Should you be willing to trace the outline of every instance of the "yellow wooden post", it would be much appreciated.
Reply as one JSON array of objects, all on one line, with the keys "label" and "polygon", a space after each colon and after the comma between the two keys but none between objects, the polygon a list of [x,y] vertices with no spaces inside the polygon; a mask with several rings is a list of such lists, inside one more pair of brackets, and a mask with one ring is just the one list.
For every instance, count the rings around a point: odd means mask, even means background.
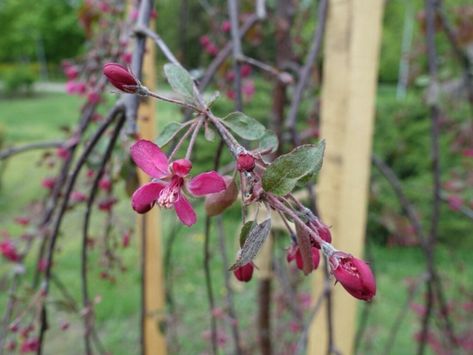
[{"label": "yellow wooden post", "polygon": [[[362,256],[366,220],[371,148],[374,122],[375,98],[380,38],[381,34],[383,0],[335,0],[330,1],[325,39],[321,116],[321,135],[327,142],[326,152],[318,186],[318,200],[320,213],[325,223],[332,226],[332,232],[335,247],[360,257]],[[344,355],[353,353],[353,343],[356,327],[356,307],[359,302],[349,295],[339,284],[334,287],[333,298],[334,330],[334,341],[337,348]],[[324,310],[315,320],[311,327],[309,335],[308,354],[327,354],[327,338],[326,315]],[[323,287],[322,272],[318,272],[315,278],[313,293],[314,299],[318,298]]]},{"label": "yellow wooden post", "polygon": [[[162,254],[160,223],[160,216],[158,208],[154,208],[145,215],[139,215],[137,223],[139,232],[144,233],[144,241],[145,245],[143,258],[145,258],[144,271],[144,304],[145,316],[143,321],[144,339],[144,355],[162,355],[166,354],[166,347],[165,336],[162,332],[160,325],[164,319],[165,311],[165,299]],[[141,138],[153,141],[156,135],[155,128],[155,101],[146,97],[140,105],[138,112],[138,128]],[[143,84],[151,90],[155,90],[156,73],[155,72],[155,46],[149,38],[146,43],[146,49],[143,66]],[[142,185],[149,181],[149,177],[138,169],[139,180]]]}]

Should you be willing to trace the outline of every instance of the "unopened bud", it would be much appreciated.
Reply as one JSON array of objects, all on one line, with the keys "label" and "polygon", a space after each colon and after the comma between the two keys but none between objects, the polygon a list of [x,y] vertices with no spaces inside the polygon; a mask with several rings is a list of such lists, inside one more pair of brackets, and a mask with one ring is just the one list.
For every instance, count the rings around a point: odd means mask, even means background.
[{"label": "unopened bud", "polygon": [[103,72],[113,86],[122,91],[126,93],[136,93],[141,85],[134,76],[128,69],[121,65],[117,63],[106,63],[103,68]]},{"label": "unopened bud", "polygon": [[251,262],[237,268],[233,271],[235,276],[239,281],[244,282],[249,282],[252,278],[254,267],[252,262]]},{"label": "unopened bud", "polygon": [[228,176],[223,176],[224,182],[225,180],[226,189],[220,192],[207,195],[205,199],[205,209],[208,216],[215,216],[220,214],[234,203],[238,196],[238,189],[236,184],[232,177]]},{"label": "unopened bud", "polygon": [[241,172],[246,171],[252,171],[255,167],[255,159],[252,154],[246,153],[240,153],[237,158],[237,170]]},{"label": "unopened bud", "polygon": [[333,275],[352,296],[361,300],[369,301],[376,295],[376,281],[369,265],[364,261],[356,258],[344,252],[335,252],[329,259],[329,260]]}]

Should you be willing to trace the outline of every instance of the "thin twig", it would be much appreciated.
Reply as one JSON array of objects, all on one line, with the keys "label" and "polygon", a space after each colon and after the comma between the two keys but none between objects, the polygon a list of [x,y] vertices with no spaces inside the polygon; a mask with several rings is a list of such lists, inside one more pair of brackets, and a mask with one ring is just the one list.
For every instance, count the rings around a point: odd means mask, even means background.
[{"label": "thin twig", "polygon": [[14,155],[38,149],[45,149],[56,148],[64,145],[64,141],[46,141],[42,142],[38,142],[26,144],[24,145],[11,147],[0,151],[0,160],[6,159]]}]

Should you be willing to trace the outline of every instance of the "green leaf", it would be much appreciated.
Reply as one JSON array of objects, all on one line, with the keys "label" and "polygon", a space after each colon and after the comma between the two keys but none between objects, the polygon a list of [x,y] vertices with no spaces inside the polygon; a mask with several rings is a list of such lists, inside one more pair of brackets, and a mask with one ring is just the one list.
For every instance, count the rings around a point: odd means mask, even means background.
[{"label": "green leaf", "polygon": [[192,103],[196,102],[196,95],[194,89],[194,83],[191,76],[185,69],[178,65],[170,63],[164,65],[164,72],[169,83],[175,92],[181,95],[187,102]]},{"label": "green leaf", "polygon": [[165,126],[160,134],[156,140],[156,144],[160,147],[164,146],[176,136],[177,134],[184,126],[183,124],[176,122],[171,122]]},{"label": "green leaf", "polygon": [[285,195],[293,190],[298,182],[304,178],[310,178],[317,174],[321,167],[322,163],[325,146],[325,142],[321,141],[318,145],[309,144],[300,146],[296,148],[292,151],[275,159],[267,168],[263,175],[262,181],[264,190],[279,195]]},{"label": "green leaf", "polygon": [[270,130],[266,130],[259,142],[258,149],[262,151],[266,151],[273,152],[278,148],[278,140],[276,135]]},{"label": "green leaf", "polygon": [[223,118],[222,122],[230,129],[239,136],[244,139],[251,140],[257,140],[263,137],[265,131],[265,127],[255,119],[248,116],[243,113],[239,112],[234,112]]},{"label": "green leaf", "polygon": [[243,225],[241,230],[239,239],[240,245],[242,248],[246,240],[253,225],[257,224],[256,223],[255,221],[248,221]]},{"label": "green leaf", "polygon": [[246,239],[240,251],[236,261],[230,268],[230,271],[247,264],[252,261],[256,255],[257,255],[269,234],[271,229],[271,219],[269,218],[259,224],[251,222],[246,223],[244,227],[249,223],[253,223]]}]

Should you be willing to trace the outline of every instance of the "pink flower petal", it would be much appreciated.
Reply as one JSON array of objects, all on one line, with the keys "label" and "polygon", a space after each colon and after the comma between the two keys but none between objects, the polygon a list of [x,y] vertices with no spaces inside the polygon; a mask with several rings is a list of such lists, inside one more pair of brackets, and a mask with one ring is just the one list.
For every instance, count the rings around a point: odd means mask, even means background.
[{"label": "pink flower petal", "polygon": [[192,168],[192,164],[190,160],[186,159],[180,159],[173,162],[172,163],[172,171],[177,175],[181,177],[185,177],[190,171]]},{"label": "pink flower petal", "polygon": [[200,196],[219,192],[225,190],[226,186],[224,179],[221,175],[214,171],[203,173],[196,176],[188,183],[187,187],[193,195]]},{"label": "pink flower petal", "polygon": [[132,208],[137,212],[142,214],[148,212],[153,206],[161,191],[165,187],[163,184],[151,182],[144,185],[139,188],[133,193],[131,201],[132,201]]},{"label": "pink flower petal", "polygon": [[192,206],[188,200],[181,194],[177,201],[174,203],[174,207],[177,215],[181,222],[189,227],[196,223],[196,215],[194,210]]},{"label": "pink flower petal", "polygon": [[140,140],[134,143],[130,149],[130,153],[132,158],[138,167],[142,169],[146,173],[151,176],[156,178],[160,178],[168,175],[168,160],[166,156],[160,149],[157,145],[150,141],[146,140]]}]

